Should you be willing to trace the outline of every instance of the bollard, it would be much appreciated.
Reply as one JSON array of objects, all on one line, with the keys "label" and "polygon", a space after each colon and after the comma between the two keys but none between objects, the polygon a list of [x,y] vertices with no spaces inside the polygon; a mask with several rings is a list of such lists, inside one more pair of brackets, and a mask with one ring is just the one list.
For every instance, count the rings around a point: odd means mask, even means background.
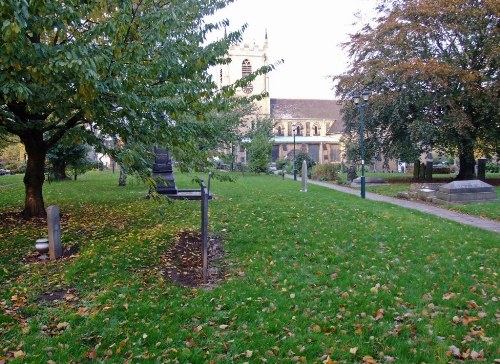
[{"label": "bollard", "polygon": [[303,192],[307,192],[307,164],[306,160],[303,160],[302,167],[302,187],[301,191]]}]

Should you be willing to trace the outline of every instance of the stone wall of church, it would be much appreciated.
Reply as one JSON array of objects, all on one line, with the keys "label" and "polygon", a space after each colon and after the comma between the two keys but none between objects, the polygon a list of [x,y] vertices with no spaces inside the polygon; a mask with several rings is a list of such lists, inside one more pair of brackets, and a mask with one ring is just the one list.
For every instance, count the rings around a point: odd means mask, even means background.
[{"label": "stone wall of church", "polygon": [[[246,72],[252,72],[264,66],[268,65],[267,52],[268,45],[266,40],[263,46],[245,44],[232,46],[229,49],[229,55],[231,62],[220,67],[218,81],[219,87],[232,84],[243,77]],[[260,75],[247,87],[237,89],[237,95],[244,96],[258,95],[264,92],[269,93],[269,75]],[[268,116],[270,113],[270,102],[269,97],[267,97],[255,102],[259,110],[258,114]]]}]

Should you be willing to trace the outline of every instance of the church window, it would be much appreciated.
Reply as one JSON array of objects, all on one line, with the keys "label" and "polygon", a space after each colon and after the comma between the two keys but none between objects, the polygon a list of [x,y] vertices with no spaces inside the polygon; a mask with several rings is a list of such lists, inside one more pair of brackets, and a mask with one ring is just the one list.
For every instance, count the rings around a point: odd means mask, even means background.
[{"label": "church window", "polygon": [[[247,59],[245,59],[242,63],[242,78],[249,76],[252,72],[252,67],[250,61]],[[253,86],[251,82],[250,81],[243,89],[243,91],[246,93],[251,93],[253,90]]]},{"label": "church window", "polygon": [[314,135],[317,136],[318,134],[318,127],[316,124],[314,127]]},{"label": "church window", "polygon": [[277,135],[280,136],[282,135],[282,130],[281,126],[278,126],[277,131]]},{"label": "church window", "polygon": [[301,127],[302,126],[298,125],[296,127],[296,135],[301,135]]}]

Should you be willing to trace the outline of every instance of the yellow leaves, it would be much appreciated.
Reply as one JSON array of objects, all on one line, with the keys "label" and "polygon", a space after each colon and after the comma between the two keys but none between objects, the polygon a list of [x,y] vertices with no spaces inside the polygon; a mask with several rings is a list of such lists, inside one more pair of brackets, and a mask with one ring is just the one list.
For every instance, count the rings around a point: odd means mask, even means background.
[{"label": "yellow leaves", "polygon": [[14,358],[24,358],[26,354],[21,350],[17,350],[19,351],[16,351],[12,353]]},{"label": "yellow leaves", "polygon": [[382,308],[380,308],[380,309],[376,311],[376,314],[374,318],[376,321],[381,320],[383,318],[385,314],[385,310]]},{"label": "yellow leaves", "polygon": [[326,364],[338,364],[338,362],[331,359],[330,356],[327,356],[325,360],[321,363]]},{"label": "yellow leaves", "polygon": [[478,321],[481,320],[477,317],[464,316],[462,320],[462,321],[464,325],[464,326],[468,326],[469,323]]},{"label": "yellow leaves", "polygon": [[62,322],[57,324],[56,329],[60,331],[65,329],[71,325],[67,322]]},{"label": "yellow leaves", "polygon": [[367,355],[363,357],[363,360],[362,358],[364,364],[366,363],[367,364],[376,364],[379,362],[371,356],[369,355]]},{"label": "yellow leaves", "polygon": [[320,333],[322,331],[320,326],[316,324],[312,326],[311,329],[312,331],[316,333]]},{"label": "yellow leaves", "polygon": [[457,316],[454,316],[452,320],[455,323],[463,323],[464,326],[468,326],[470,323],[475,322],[480,320],[480,318],[478,317],[464,316],[461,318]]},{"label": "yellow leaves", "polygon": [[442,299],[445,300],[451,300],[456,298],[458,296],[454,293],[447,293],[443,295]]},{"label": "yellow leaves", "polygon": [[477,351],[468,349],[462,352],[459,348],[453,345],[452,345],[446,353],[446,355],[450,357],[454,357],[458,359],[469,359],[475,361],[483,361],[484,357],[484,351],[482,350],[478,352]]},{"label": "yellow leaves", "polygon": [[473,300],[469,301],[468,302],[468,307],[472,309],[476,309],[479,308],[479,305]]}]

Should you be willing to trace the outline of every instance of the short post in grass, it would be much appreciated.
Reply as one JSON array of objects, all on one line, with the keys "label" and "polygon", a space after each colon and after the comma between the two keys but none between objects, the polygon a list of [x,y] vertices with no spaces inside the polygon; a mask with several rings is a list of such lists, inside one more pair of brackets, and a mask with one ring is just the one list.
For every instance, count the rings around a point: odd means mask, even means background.
[{"label": "short post in grass", "polygon": [[62,251],[61,239],[60,220],[60,211],[58,205],[52,205],[46,208],[47,216],[48,235],[49,251],[49,255],[51,260],[55,260],[62,256]]},{"label": "short post in grass", "polygon": [[202,260],[203,266],[202,270],[203,280],[206,284],[208,280],[208,199],[209,197],[207,188],[202,179],[200,183],[201,191],[201,224],[202,246]]},{"label": "short post in grass", "polygon": [[302,187],[301,191],[303,192],[307,192],[307,163],[305,159],[304,158],[302,165]]}]

